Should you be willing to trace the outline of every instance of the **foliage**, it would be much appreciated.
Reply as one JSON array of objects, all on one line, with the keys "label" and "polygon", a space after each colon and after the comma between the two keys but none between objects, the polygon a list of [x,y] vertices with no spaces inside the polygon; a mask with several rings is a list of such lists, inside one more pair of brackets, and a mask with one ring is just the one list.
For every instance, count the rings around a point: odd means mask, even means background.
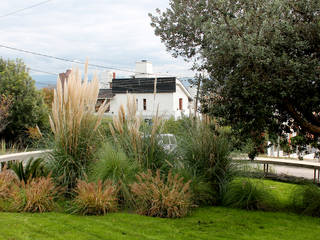
[{"label": "foliage", "polygon": [[16,176],[9,170],[8,170],[6,166],[5,166],[0,173],[0,201],[3,200],[7,200],[9,197],[13,186],[18,183],[18,180]]},{"label": "foliage", "polygon": [[102,182],[100,179],[98,182],[94,182],[88,183],[84,181],[79,180],[75,189],[76,196],[73,201],[73,208],[75,213],[79,213],[85,215],[103,215],[109,212],[113,212],[117,210],[117,187],[110,180]]},{"label": "foliage", "polygon": [[309,184],[311,185],[307,185],[297,186],[293,193],[292,200],[293,198],[293,204],[294,210],[295,210],[303,214],[319,217],[320,217],[320,189],[318,186]]},{"label": "foliage", "polygon": [[54,98],[54,89],[52,88],[42,88],[41,91],[43,98],[44,102],[47,106],[50,111],[52,110],[52,105]]},{"label": "foliage", "polygon": [[190,189],[190,182],[184,183],[182,177],[181,179],[177,173],[174,177],[170,171],[166,179],[160,176],[160,172],[158,169],[154,177],[151,170],[146,173],[141,173],[137,175],[137,181],[131,185],[131,190],[135,197],[137,212],[139,214],[150,216],[162,217],[169,218],[177,218],[186,216],[190,210],[193,205],[192,200],[192,195]]},{"label": "foliage", "polygon": [[40,158],[34,159],[32,158],[28,160],[26,164],[23,163],[23,161],[15,161],[11,162],[8,164],[8,168],[13,170],[19,179],[19,180],[25,182],[23,183],[27,183],[29,179],[35,178],[44,177],[48,176],[49,173],[44,164],[44,159]]},{"label": "foliage", "polygon": [[159,168],[168,167],[165,160],[171,159],[171,157],[159,143],[158,140],[158,135],[161,131],[163,123],[162,118],[158,116],[158,112],[152,119],[152,126],[143,125],[141,117],[137,116],[137,108],[135,98],[134,96],[128,95],[127,102],[127,114],[126,114],[123,106],[121,106],[117,116],[114,116],[112,125],[110,123],[110,129],[115,143],[119,144],[128,157],[133,159],[144,169],[152,169],[154,170]]},{"label": "foliage", "polygon": [[139,166],[135,160],[129,159],[126,155],[121,149],[114,147],[108,142],[101,147],[97,155],[98,160],[92,164],[91,177],[92,179],[105,181],[110,180],[115,183],[119,183],[119,192],[118,196],[120,203],[130,206],[132,206],[132,198],[130,190],[128,184],[132,183],[135,179],[135,175],[141,170]]},{"label": "foliage", "polygon": [[305,1],[295,0],[281,0],[277,1],[259,0],[246,1],[216,0],[185,1],[175,0],[170,0],[170,7],[163,11],[157,10],[156,14],[150,16],[155,32],[161,39],[174,56],[181,56],[190,61],[194,60],[198,69],[207,71],[210,77],[203,85],[204,97],[202,101],[203,110],[209,114],[216,116],[232,127],[241,130],[239,136],[257,138],[266,130],[279,133],[289,131],[289,127],[310,133],[317,137],[320,133],[320,123],[319,118],[320,106],[319,55],[320,33],[320,2],[316,0]]},{"label": "foliage", "polygon": [[9,114],[7,119],[9,123],[1,134],[0,138],[5,138],[8,140],[22,140],[23,143],[26,139],[25,130],[29,127],[34,127],[38,125],[40,129],[48,128],[48,124],[47,109],[43,102],[41,94],[36,90],[34,82],[29,75],[23,62],[20,60],[15,61],[0,59],[0,95],[10,96],[12,100]]},{"label": "foliage", "polygon": [[192,120],[188,120],[186,124],[185,133],[179,144],[180,154],[182,158],[182,165],[190,171],[194,175],[211,185],[211,191],[214,193],[215,201],[219,201],[228,183],[231,181],[235,174],[234,168],[230,155],[229,157],[230,151],[229,139],[219,129],[214,123],[209,120],[208,121]]},{"label": "foliage", "polygon": [[86,63],[84,80],[82,80],[81,75],[78,69],[73,69],[70,74],[68,80],[63,87],[60,80],[57,81],[57,88],[54,93],[54,101],[52,107],[52,113],[50,117],[50,123],[55,139],[55,145],[50,163],[50,168],[54,177],[61,185],[66,186],[70,190],[75,187],[77,179],[84,179],[88,170],[89,166],[93,162],[95,152],[98,146],[100,141],[98,129],[104,113],[107,107],[105,103],[101,105],[95,116],[95,106],[99,90],[97,77],[95,74],[92,81],[88,82],[87,64]]},{"label": "foliage", "polygon": [[9,123],[8,119],[10,111],[10,110],[12,103],[12,99],[10,96],[6,96],[3,94],[1,95],[0,96],[0,133],[4,130]]},{"label": "foliage", "polygon": [[262,181],[253,181],[250,179],[240,179],[242,180],[235,181],[230,184],[223,198],[223,205],[238,208],[249,210],[276,210],[277,206],[275,198],[265,186]]},{"label": "foliage", "polygon": [[9,206],[8,210],[12,211],[23,212],[41,212],[39,213],[45,212],[52,211],[55,206],[55,200],[59,194],[59,192],[62,190],[57,188],[56,187],[50,175],[47,177],[33,178],[29,180],[25,183],[22,181],[20,185],[15,185],[12,192],[10,193]]}]

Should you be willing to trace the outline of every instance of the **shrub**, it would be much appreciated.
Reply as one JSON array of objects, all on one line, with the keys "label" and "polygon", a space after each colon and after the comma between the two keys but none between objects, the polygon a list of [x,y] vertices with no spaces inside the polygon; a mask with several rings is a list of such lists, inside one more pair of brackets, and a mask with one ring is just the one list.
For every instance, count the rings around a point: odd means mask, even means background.
[{"label": "shrub", "polygon": [[45,212],[52,211],[55,206],[55,202],[54,200],[58,197],[59,189],[55,187],[52,179],[49,175],[48,177],[43,177],[31,179],[26,183],[22,182],[20,186],[16,185],[10,195],[10,211],[27,212]]},{"label": "shrub", "polygon": [[84,179],[87,173],[89,165],[92,163],[97,148],[100,142],[98,131],[103,115],[107,107],[105,103],[101,105],[96,115],[95,112],[95,106],[97,99],[99,90],[97,77],[94,75],[93,80],[88,82],[87,65],[86,63],[84,80],[82,80],[81,75],[78,69],[73,69],[63,87],[60,80],[57,81],[57,88],[54,93],[54,100],[52,108],[52,113],[50,117],[50,123],[55,139],[55,147],[52,153],[52,159],[50,162],[50,167],[53,176],[59,184],[66,186],[69,191],[74,188],[78,179]]},{"label": "shrub", "polygon": [[45,159],[39,158],[36,159],[30,158],[27,163],[24,165],[22,161],[15,161],[8,164],[9,168],[13,170],[19,179],[19,180],[24,182],[25,183],[32,178],[37,178],[43,176],[48,176],[48,172],[43,163]]},{"label": "shrub", "polygon": [[128,184],[132,183],[135,179],[135,175],[139,172],[140,168],[136,161],[129,159],[125,153],[121,149],[117,149],[109,143],[105,143],[98,153],[98,160],[93,164],[90,178],[94,180],[101,180],[103,181],[110,180],[115,183],[119,183],[119,198],[120,202],[128,206],[132,206],[132,198]]},{"label": "shrub", "polygon": [[293,198],[292,196],[294,210],[299,212],[300,213],[313,216],[320,217],[320,188],[315,185],[301,185],[303,186],[298,186],[293,192]]},{"label": "shrub", "polygon": [[229,185],[223,199],[223,205],[235,208],[239,208],[249,210],[273,210],[277,209],[277,203],[275,198],[270,192],[264,185],[263,182],[255,180],[247,179],[243,179],[235,181],[229,184]]},{"label": "shrub", "polygon": [[28,127],[35,127],[37,124],[41,129],[45,129],[49,127],[48,118],[48,112],[40,92],[36,89],[34,80],[30,76],[24,63],[20,60],[5,60],[0,57],[0,95],[4,94],[11,97],[11,106],[9,110],[9,114],[7,118],[8,124],[0,135],[0,139],[4,138],[8,141],[19,142],[24,145],[28,141],[30,140],[25,132]]},{"label": "shrub", "polygon": [[84,181],[79,180],[75,189],[76,196],[73,201],[73,209],[72,209],[74,213],[79,213],[85,215],[103,215],[109,212],[113,212],[117,210],[117,187],[113,185],[110,180],[103,182],[100,179],[97,183],[95,182],[88,183]]},{"label": "shrub", "polygon": [[131,185],[131,190],[135,197],[136,205],[138,214],[150,216],[170,218],[177,218],[182,217],[187,215],[193,205],[192,202],[192,195],[190,189],[190,182],[184,183],[182,177],[181,179],[177,173],[174,177],[170,171],[166,179],[160,176],[160,172],[158,169],[154,177],[151,170],[146,173],[141,173],[137,175],[137,181]]},{"label": "shrub", "polygon": [[8,170],[6,166],[5,166],[0,173],[0,199],[4,200],[9,198],[11,191],[13,186],[18,183],[18,180],[14,173],[12,171]]},{"label": "shrub", "polygon": [[185,132],[182,138],[178,139],[178,146],[184,168],[189,168],[189,171],[195,176],[210,184],[214,197],[216,198],[214,202],[220,201],[225,191],[226,187],[236,174],[235,169],[230,156],[230,150],[231,150],[228,138],[223,134],[219,134],[219,129],[216,125],[209,121],[205,121],[185,119]]}]

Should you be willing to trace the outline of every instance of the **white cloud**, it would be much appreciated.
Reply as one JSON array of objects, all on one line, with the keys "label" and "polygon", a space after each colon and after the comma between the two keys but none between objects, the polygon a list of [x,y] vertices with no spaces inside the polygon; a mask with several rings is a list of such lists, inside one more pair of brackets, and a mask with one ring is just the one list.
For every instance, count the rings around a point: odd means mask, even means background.
[{"label": "white cloud", "polygon": [[[52,0],[46,4],[0,19],[0,43],[15,47],[56,56],[84,61],[87,56],[92,63],[129,69],[134,69],[135,62],[142,59],[147,59],[153,62],[154,68],[158,71],[191,76],[192,72],[188,70],[191,66],[187,64],[181,59],[174,59],[165,49],[159,38],[155,36],[150,25],[149,12],[154,12],[155,8],[165,9],[168,5],[168,0],[153,1],[149,0],[73,0]],[[71,64],[30,55],[0,48],[0,56],[7,58],[22,58],[28,66],[50,72],[62,72]],[[39,0],[26,1],[16,0],[0,1],[0,15],[28,6],[38,3]]]}]

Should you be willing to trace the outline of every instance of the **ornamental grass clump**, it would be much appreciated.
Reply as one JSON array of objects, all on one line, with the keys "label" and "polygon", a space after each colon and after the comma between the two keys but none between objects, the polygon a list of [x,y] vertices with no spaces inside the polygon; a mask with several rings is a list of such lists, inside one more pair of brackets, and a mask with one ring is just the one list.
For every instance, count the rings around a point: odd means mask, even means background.
[{"label": "ornamental grass clump", "polygon": [[59,78],[57,82],[57,88],[54,92],[54,100],[52,106],[52,113],[50,117],[51,128],[54,134],[55,140],[55,146],[50,163],[50,168],[52,171],[52,175],[60,185],[66,186],[69,191],[74,188],[78,179],[84,179],[90,164],[94,158],[94,154],[98,146],[101,139],[99,139],[98,128],[101,122],[104,113],[108,107],[106,102],[101,105],[97,113],[95,113],[95,107],[99,91],[98,79],[96,73],[91,81],[88,81],[88,63],[85,64],[85,73],[82,81],[80,70],[76,69],[72,69],[71,73],[63,85]]},{"label": "ornamental grass clump", "polygon": [[150,169],[155,170],[159,168],[162,168],[165,162],[170,156],[159,143],[158,138],[164,123],[163,119],[158,115],[158,111],[155,111],[155,115],[152,119],[152,126],[148,126],[142,122],[142,117],[137,115],[136,97],[128,94],[127,99],[126,111],[122,104],[119,109],[118,115],[113,117],[113,122],[109,124],[111,133],[116,144],[119,144],[128,157],[135,160],[143,169]]},{"label": "ornamental grass clump", "polygon": [[[192,188],[195,194],[197,203],[200,204],[206,203],[211,205],[220,203],[227,186],[234,177],[236,175],[235,166],[230,156],[231,147],[230,144],[230,140],[223,134],[222,134],[220,129],[214,121],[207,118],[202,120],[198,119],[194,119],[184,118],[182,123],[185,130],[178,139],[178,150],[181,156],[181,164],[183,167],[185,172],[189,171],[189,175],[193,178],[197,179],[204,183],[207,187],[203,188],[197,184],[198,180],[192,184]],[[207,194],[211,192],[213,194]]]},{"label": "ornamental grass clump", "polygon": [[296,211],[303,214],[318,217],[320,217],[320,189],[318,186],[314,185],[304,185],[300,186],[297,186],[295,190],[293,191],[293,195],[292,199],[293,203],[292,205],[295,211]]},{"label": "ornamental grass clump", "polygon": [[249,210],[264,210],[266,211],[277,210],[279,207],[278,201],[276,199],[271,193],[269,189],[264,185],[262,181],[247,179],[241,179],[230,183],[224,196],[223,201],[223,205],[235,208],[239,208]]},{"label": "ornamental grass clump", "polygon": [[51,176],[43,177],[30,179],[25,183],[21,181],[20,185],[15,185],[10,194],[9,205],[8,210],[16,212],[48,212],[53,210],[56,205],[55,201],[59,196],[61,189],[56,187]]},{"label": "ornamental grass clump", "polygon": [[16,178],[15,173],[9,170],[8,170],[6,166],[4,166],[4,167],[0,173],[0,201],[8,199],[10,196],[11,191],[12,193],[12,188],[19,182],[17,176]]},{"label": "ornamental grass clump", "polygon": [[186,183],[183,180],[178,174],[174,175],[169,172],[168,176],[164,177],[159,176],[161,171],[157,170],[155,175],[153,175],[152,171],[148,169],[147,173],[141,173],[137,175],[137,181],[131,185],[131,191],[133,192],[135,199],[137,213],[142,215],[167,218],[178,218],[186,216],[190,211],[193,205],[192,200],[192,196],[190,188],[190,181]]},{"label": "ornamental grass clump", "polygon": [[117,194],[118,190],[116,186],[110,180],[103,182],[100,180],[97,182],[92,182],[88,183],[85,181],[79,180],[74,191],[76,195],[72,203],[73,204],[72,211],[73,213],[77,213],[85,215],[104,215],[109,212],[115,212],[117,209]]}]

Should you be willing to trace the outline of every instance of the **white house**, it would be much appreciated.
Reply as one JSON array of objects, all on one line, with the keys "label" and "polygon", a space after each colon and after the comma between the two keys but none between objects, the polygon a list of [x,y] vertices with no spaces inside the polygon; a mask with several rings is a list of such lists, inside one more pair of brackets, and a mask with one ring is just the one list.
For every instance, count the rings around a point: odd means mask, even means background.
[{"label": "white house", "polygon": [[127,100],[127,94],[132,94],[136,97],[137,109],[139,115],[141,114],[146,119],[150,119],[156,114],[157,108],[160,115],[166,118],[173,117],[177,119],[184,115],[189,116],[190,113],[193,113],[194,105],[193,97],[180,80],[175,77],[164,77],[156,76],[153,72],[151,63],[145,60],[136,63],[136,74],[130,78],[116,78],[115,74],[105,73],[99,78],[101,79],[100,86],[101,88],[99,93],[98,104],[106,100],[111,104],[105,115],[111,116],[117,114],[120,106],[122,105],[126,106]]}]

